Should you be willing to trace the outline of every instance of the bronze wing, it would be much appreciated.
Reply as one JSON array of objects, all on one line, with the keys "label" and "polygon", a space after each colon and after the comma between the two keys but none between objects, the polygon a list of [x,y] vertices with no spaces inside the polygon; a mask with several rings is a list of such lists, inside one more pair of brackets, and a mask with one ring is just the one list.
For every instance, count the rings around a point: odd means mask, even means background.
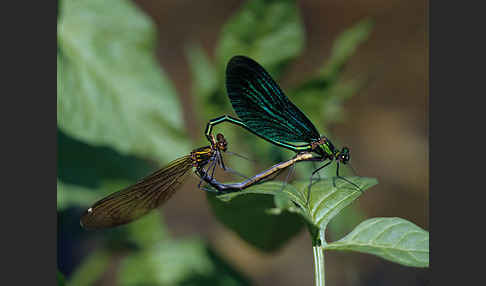
[{"label": "bronze wing", "polygon": [[131,222],[145,215],[165,202],[173,195],[189,173],[188,171],[192,169],[192,161],[191,156],[185,156],[171,162],[165,167],[144,178],[137,183],[124,189],[114,193],[104,198],[97,202],[83,214],[79,223],[86,229],[98,229],[114,227]]}]

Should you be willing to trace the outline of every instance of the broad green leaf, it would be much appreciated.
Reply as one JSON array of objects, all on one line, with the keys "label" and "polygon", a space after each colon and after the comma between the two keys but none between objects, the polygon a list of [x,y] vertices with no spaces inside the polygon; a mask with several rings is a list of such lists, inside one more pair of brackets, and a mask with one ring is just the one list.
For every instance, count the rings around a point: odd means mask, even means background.
[{"label": "broad green leaf", "polygon": [[79,1],[68,0],[63,2],[61,19],[58,24],[58,85],[57,110],[58,126],[69,135],[94,145],[110,146],[124,154],[133,154],[164,162],[174,159],[174,155],[187,154],[190,149],[187,140],[182,137],[180,132],[183,128],[180,106],[174,88],[158,65],[154,54],[156,30],[150,19],[130,1],[99,1],[95,0]]},{"label": "broad green leaf", "polygon": [[57,145],[58,149],[57,158],[57,175],[59,180],[74,185],[78,185],[98,191],[103,181],[125,181],[125,183],[134,182],[156,170],[159,166],[150,162],[131,155],[123,155],[111,148],[90,145],[66,135],[66,134],[58,129],[57,138]]},{"label": "broad green leaf", "polygon": [[[343,209],[359,197],[364,191],[377,183],[376,179],[360,177],[344,177],[360,187],[361,191],[346,181],[335,177],[331,177],[313,183],[308,201],[308,180],[298,181],[282,189],[282,182],[272,181],[250,187],[242,191],[216,196],[220,201],[228,203],[226,204],[215,205],[216,200],[209,193],[210,202],[217,217],[227,226],[238,233],[241,237],[255,245],[268,242],[282,244],[291,236],[292,232],[288,230],[287,235],[282,237],[270,225],[276,222],[269,222],[269,225],[262,225],[265,221],[261,215],[265,214],[299,215],[306,220],[312,233],[312,238],[316,243],[320,237],[321,243],[325,244],[324,236],[319,234],[324,233],[328,223]],[[279,209],[272,200],[266,200],[263,195],[278,195],[277,205],[286,209]],[[284,221],[276,227],[290,229],[292,224]],[[291,200],[295,205],[289,203],[285,200]],[[293,233],[299,230],[296,227]],[[285,231],[278,229],[281,233]]]},{"label": "broad green leaf", "polygon": [[[339,212],[358,198],[369,188],[377,184],[377,180],[373,178],[359,177],[344,177],[345,179],[350,181],[359,186],[361,191],[348,182],[336,177],[329,177],[331,178],[322,179],[316,182],[312,185],[308,203],[303,206],[307,217],[311,223],[320,229],[324,231],[328,224]],[[294,184],[299,191],[300,199],[307,198],[309,187],[308,189],[309,181],[301,181]],[[307,203],[307,199],[303,200]]]},{"label": "broad green leaf", "polygon": [[234,270],[226,263],[218,257],[207,247],[205,243],[198,239],[185,239],[176,241],[169,240],[160,243],[154,247],[146,248],[141,252],[133,254],[124,259],[120,265],[119,278],[120,285],[128,286],[137,285],[193,285],[196,281],[205,285],[249,285],[248,281]]},{"label": "broad green leaf", "polygon": [[61,9],[62,5],[62,2],[64,1],[60,0],[56,2],[58,2],[57,12],[56,10],[57,14],[57,18],[59,21],[59,19],[61,15],[62,7]]},{"label": "broad green leaf", "polygon": [[269,182],[259,185],[250,187],[242,191],[223,195],[216,196],[212,193],[208,193],[207,197],[214,215],[227,227],[236,233],[244,240],[253,246],[265,252],[273,252],[278,250],[302,229],[302,219],[291,211],[298,211],[288,198],[288,193],[294,189],[292,185],[287,185],[282,193],[283,182]]},{"label": "broad green leaf", "polygon": [[106,270],[110,261],[110,254],[106,251],[102,250],[98,250],[90,254],[82,261],[81,265],[77,267],[75,271],[72,275],[67,284],[70,286],[78,286],[93,285],[101,276]]},{"label": "broad green leaf", "polygon": [[345,250],[357,251],[372,254],[403,265],[417,267],[429,267],[429,233],[416,225],[402,218],[394,217],[392,218],[375,218],[369,219],[361,223],[350,233],[341,239],[324,246],[324,249]]},{"label": "broad green leaf", "polygon": [[57,94],[58,96],[62,93],[63,89],[63,62],[62,58],[59,53],[59,49],[58,48],[57,59]]},{"label": "broad green leaf", "polygon": [[300,18],[298,8],[295,1],[291,0],[252,0],[245,3],[239,11],[225,24],[217,51],[218,59],[222,67],[226,65],[230,58],[235,55],[246,55],[256,60],[266,68],[271,74],[278,74],[284,66],[291,60],[298,56],[302,49],[304,41],[304,30]]}]

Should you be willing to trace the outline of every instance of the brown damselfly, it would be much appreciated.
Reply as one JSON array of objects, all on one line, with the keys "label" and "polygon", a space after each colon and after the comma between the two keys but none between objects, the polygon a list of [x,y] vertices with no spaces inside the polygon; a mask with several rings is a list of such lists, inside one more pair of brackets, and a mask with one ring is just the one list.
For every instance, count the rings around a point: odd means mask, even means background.
[{"label": "brown damselfly", "polygon": [[225,170],[221,153],[227,150],[227,144],[223,134],[217,134],[217,140],[212,139],[211,145],[199,148],[194,150],[188,155],[177,159],[169,163],[168,165],[145,177],[135,184],[124,189],[116,192],[98,201],[83,214],[80,221],[81,226],[86,229],[98,229],[109,228],[125,224],[133,221],[145,215],[165,202],[170,199],[190,173],[189,171],[194,167],[197,174],[204,174],[209,177],[210,169],[214,175],[214,169],[218,164]]}]

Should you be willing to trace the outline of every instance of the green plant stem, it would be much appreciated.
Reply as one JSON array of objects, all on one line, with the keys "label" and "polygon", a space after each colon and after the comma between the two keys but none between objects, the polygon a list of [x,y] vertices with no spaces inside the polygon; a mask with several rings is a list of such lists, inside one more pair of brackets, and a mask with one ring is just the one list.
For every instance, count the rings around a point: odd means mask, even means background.
[{"label": "green plant stem", "polygon": [[314,259],[315,277],[315,285],[318,286],[325,286],[325,267],[324,254],[324,250],[322,246],[314,245],[313,248]]}]

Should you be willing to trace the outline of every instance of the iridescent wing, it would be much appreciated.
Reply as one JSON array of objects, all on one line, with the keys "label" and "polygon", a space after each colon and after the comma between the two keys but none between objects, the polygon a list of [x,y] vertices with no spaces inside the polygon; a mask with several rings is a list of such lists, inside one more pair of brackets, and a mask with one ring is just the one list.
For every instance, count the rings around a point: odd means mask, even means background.
[{"label": "iridescent wing", "polygon": [[192,161],[191,156],[185,156],[171,162],[165,167],[144,178],[134,185],[114,193],[104,198],[97,202],[82,215],[80,222],[85,229],[100,229],[113,227],[131,222],[141,217],[162,204],[170,198],[175,192],[189,173],[188,171],[192,169]]},{"label": "iridescent wing", "polygon": [[227,65],[226,74],[226,84],[227,92],[235,112],[242,121],[253,131],[263,137],[282,142],[309,142],[319,139],[320,135],[310,120],[290,101],[270,75],[256,62],[248,57],[240,56],[234,56]]}]

